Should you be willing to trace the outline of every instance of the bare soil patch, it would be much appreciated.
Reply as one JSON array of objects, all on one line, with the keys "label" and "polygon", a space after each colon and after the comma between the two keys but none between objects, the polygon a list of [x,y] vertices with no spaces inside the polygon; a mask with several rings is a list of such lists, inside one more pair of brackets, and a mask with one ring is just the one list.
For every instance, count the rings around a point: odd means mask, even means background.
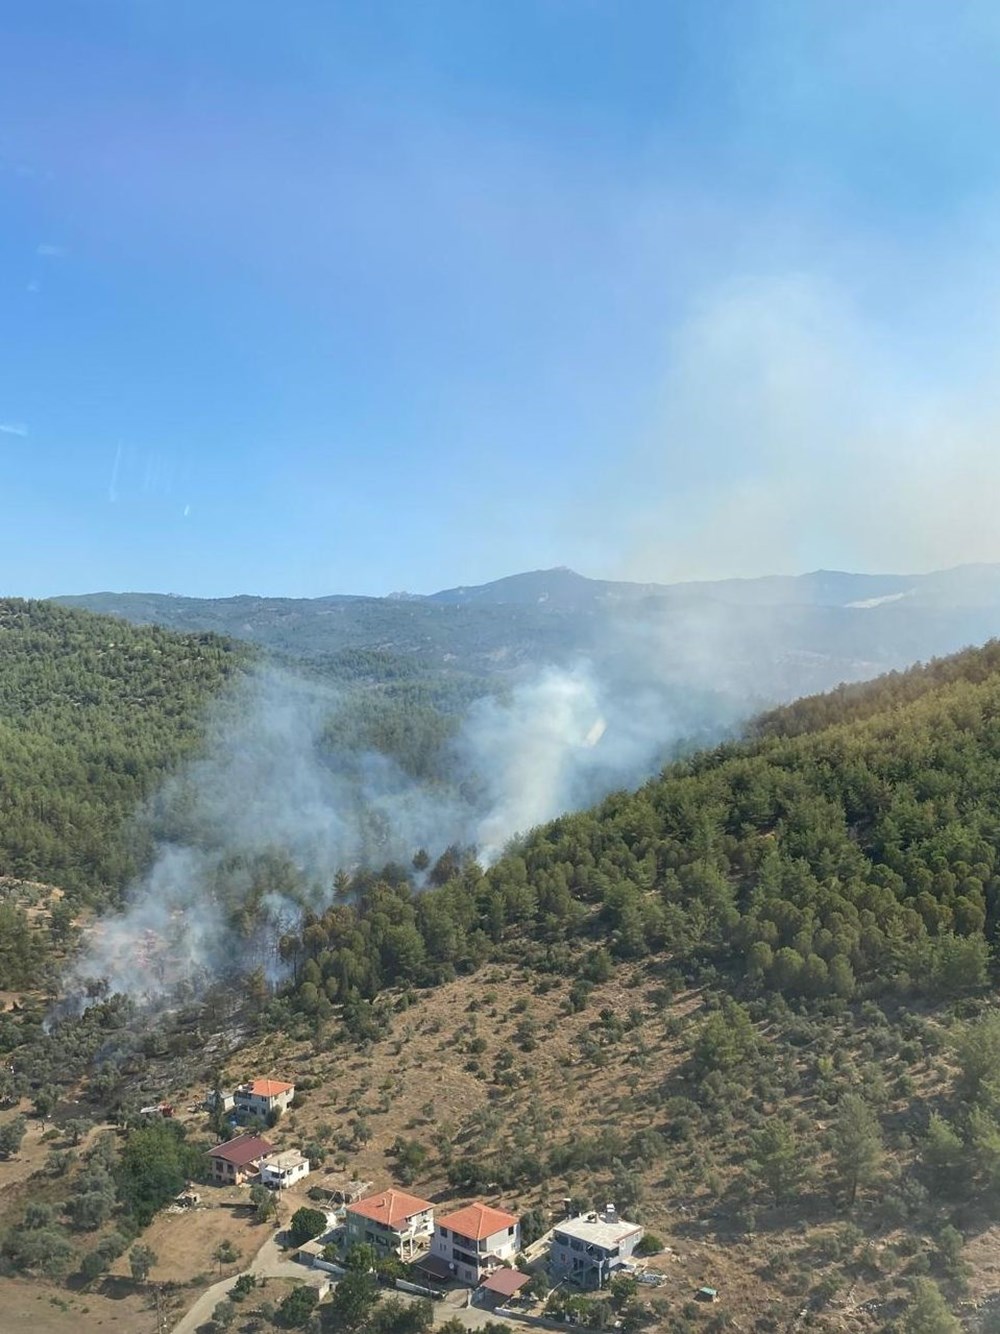
[{"label": "bare soil patch", "polygon": [[[247,1204],[247,1192],[237,1188],[214,1191],[211,1186],[201,1190],[203,1204],[196,1208],[174,1212],[163,1211],[142,1234],[141,1241],[152,1248],[158,1258],[150,1274],[150,1282],[191,1283],[203,1278],[206,1285],[244,1268],[269,1235],[269,1225],[255,1224]],[[212,1252],[224,1241],[229,1241],[240,1251],[240,1261],[220,1271]],[[126,1254],[112,1265],[111,1274],[125,1276],[130,1272]]]},{"label": "bare soil patch", "polygon": [[0,1298],[0,1334],[20,1334],[30,1330],[34,1334],[95,1334],[99,1331],[121,1331],[125,1334],[155,1326],[149,1294],[123,1293],[110,1297],[99,1292],[75,1293],[49,1284],[27,1280],[4,1278]]}]

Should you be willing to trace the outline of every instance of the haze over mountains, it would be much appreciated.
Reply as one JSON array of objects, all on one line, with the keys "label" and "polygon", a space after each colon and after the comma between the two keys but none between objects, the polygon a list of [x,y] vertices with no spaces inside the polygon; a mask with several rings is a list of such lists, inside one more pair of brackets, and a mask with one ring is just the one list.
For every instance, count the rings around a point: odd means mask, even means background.
[{"label": "haze over mountains", "polygon": [[55,599],[64,605],[113,614],[137,624],[155,624],[186,631],[211,631],[255,643],[273,652],[352,674],[504,678],[547,664],[564,666],[584,659],[625,680],[653,679],[677,686],[696,685],[760,704],[824,689],[982,642],[1000,632],[1000,565],[974,565],[912,576],[817,571],[809,574],[666,585],[589,579],[563,567],[514,575],[483,585],[445,589],[427,596],[396,594],[381,598],[337,594],[308,600],[247,595],[208,599],[150,593],[99,593]]}]

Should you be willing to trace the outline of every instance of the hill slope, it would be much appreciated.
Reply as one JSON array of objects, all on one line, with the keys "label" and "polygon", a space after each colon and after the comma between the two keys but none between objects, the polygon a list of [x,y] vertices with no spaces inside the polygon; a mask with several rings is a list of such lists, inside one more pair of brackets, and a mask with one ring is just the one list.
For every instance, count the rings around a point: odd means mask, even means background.
[{"label": "hill slope", "polygon": [[[674,1300],[702,1281],[720,1287],[730,1315],[773,1331],[805,1309],[820,1328],[889,1327],[910,1300],[911,1280],[931,1273],[953,1303],[969,1292],[980,1303],[995,1295],[1000,1173],[1000,1014],[993,997],[1000,893],[1000,644],[772,715],[748,741],[694,757],[640,789],[539,829],[485,874],[469,866],[442,888],[417,895],[398,879],[358,879],[356,907],[339,905],[309,924],[300,941],[297,984],[272,1017],[296,1031],[287,1003],[320,1035],[333,1020],[397,1094],[413,1084],[408,1034],[433,1035],[427,1000],[412,1011],[398,984],[442,985],[451,997],[440,1012],[463,1021],[441,1043],[468,1058],[440,1088],[472,1078],[485,1102],[438,1139],[430,1112],[424,1137],[438,1150],[424,1173],[464,1194],[487,1190],[550,1210],[561,1193],[616,1201],[666,1233],[685,1264]],[[373,1127],[396,1111],[396,1097],[371,1112]]]},{"label": "hill slope", "polygon": [[249,662],[247,650],[210,635],[178,635],[156,627],[136,628],[119,620],[64,609],[49,603],[0,600],[0,876],[48,879],[71,891],[85,892],[98,901],[119,891],[136,866],[136,845],[122,827],[157,781],[197,745],[205,703]]},{"label": "hill slope", "polygon": [[555,942],[589,939],[623,960],[667,951],[676,961],[712,958],[756,986],[804,996],[900,993],[949,994],[978,988],[986,979],[986,960],[1000,917],[1000,646],[994,643],[947,661],[777,711],[756,724],[759,735],[674,765],[634,794],[617,794],[592,811],[567,815],[533,833],[485,873],[471,864],[443,889],[415,894],[404,878],[384,885],[363,877],[357,910],[338,907],[311,933],[308,953],[324,958],[316,983],[329,1000],[376,992],[385,979],[430,983],[456,968],[469,968],[515,939],[542,958]]},{"label": "hill slope", "polygon": [[[913,1304],[913,1281],[932,1276],[953,1306],[970,1297],[969,1328],[979,1329],[999,1284],[994,1256],[1000,1240],[1000,1013],[993,994],[993,949],[1000,912],[1000,644],[770,715],[749,738],[670,767],[662,777],[535,831],[486,873],[455,858],[435,870],[439,886],[421,891],[401,867],[340,878],[336,902],[281,942],[292,975],[283,993],[270,999],[262,977],[228,978],[201,1009],[182,1011],[159,1039],[137,1032],[126,1005],[108,1002],[46,1036],[30,1010],[0,1025],[0,1037],[22,1081],[80,1096],[93,1114],[163,1097],[186,1108],[209,1081],[263,1070],[295,1075],[304,1098],[276,1135],[383,1185],[394,1180],[445,1200],[482,1196],[552,1219],[563,1195],[588,1203],[612,1200],[666,1240],[671,1249],[654,1262],[665,1302],[633,1312],[634,1325],[686,1333],[701,1323],[689,1297],[704,1282],[721,1289],[723,1320],[774,1334],[806,1318],[813,1329],[891,1329]],[[202,1112],[184,1114],[196,1146],[210,1134]],[[4,1252],[21,1265],[21,1235],[12,1227]],[[27,1208],[24,1195],[6,1205],[11,1223]],[[74,1187],[57,1179],[45,1189],[60,1200]]]}]

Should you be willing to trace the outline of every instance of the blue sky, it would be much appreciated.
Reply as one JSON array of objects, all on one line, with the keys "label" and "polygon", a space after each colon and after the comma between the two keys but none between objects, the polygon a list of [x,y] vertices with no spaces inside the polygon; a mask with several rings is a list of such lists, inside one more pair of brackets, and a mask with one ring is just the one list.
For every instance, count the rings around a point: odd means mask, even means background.
[{"label": "blue sky", "polygon": [[859,0],[397,0],[11,0],[0,21],[0,484],[5,502],[0,592],[28,595],[129,588],[205,594],[423,591],[558,563],[598,576],[673,579],[833,566],[905,570],[1000,557],[993,498],[1000,483],[1000,405],[998,401],[1000,16],[994,3]]}]

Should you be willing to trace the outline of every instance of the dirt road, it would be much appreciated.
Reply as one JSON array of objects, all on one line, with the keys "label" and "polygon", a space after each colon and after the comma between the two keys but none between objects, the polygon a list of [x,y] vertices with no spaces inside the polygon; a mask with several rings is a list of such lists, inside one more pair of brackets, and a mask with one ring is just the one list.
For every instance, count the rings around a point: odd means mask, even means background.
[{"label": "dirt road", "polygon": [[[331,1275],[288,1259],[278,1245],[279,1232],[266,1238],[246,1271],[259,1278],[291,1279],[307,1283],[319,1290],[325,1290],[331,1282]],[[226,1297],[235,1279],[234,1274],[204,1292],[174,1328],[171,1334],[194,1334],[198,1327],[209,1320],[216,1305]],[[442,1324],[455,1316],[468,1329],[475,1330],[487,1323],[498,1319],[493,1313],[479,1308],[457,1308],[449,1302],[436,1302],[435,1307],[435,1324]],[[396,1293],[404,1301],[416,1300],[404,1293]]]},{"label": "dirt road", "polygon": [[[325,1289],[329,1280],[329,1275],[288,1259],[278,1246],[276,1238],[280,1234],[273,1234],[266,1239],[247,1268],[240,1272],[249,1272],[257,1278],[272,1278],[291,1279],[304,1282],[318,1289]],[[216,1305],[226,1297],[234,1282],[236,1275],[231,1276],[213,1285],[202,1294],[174,1328],[171,1334],[194,1334],[198,1327],[209,1320]]]}]

